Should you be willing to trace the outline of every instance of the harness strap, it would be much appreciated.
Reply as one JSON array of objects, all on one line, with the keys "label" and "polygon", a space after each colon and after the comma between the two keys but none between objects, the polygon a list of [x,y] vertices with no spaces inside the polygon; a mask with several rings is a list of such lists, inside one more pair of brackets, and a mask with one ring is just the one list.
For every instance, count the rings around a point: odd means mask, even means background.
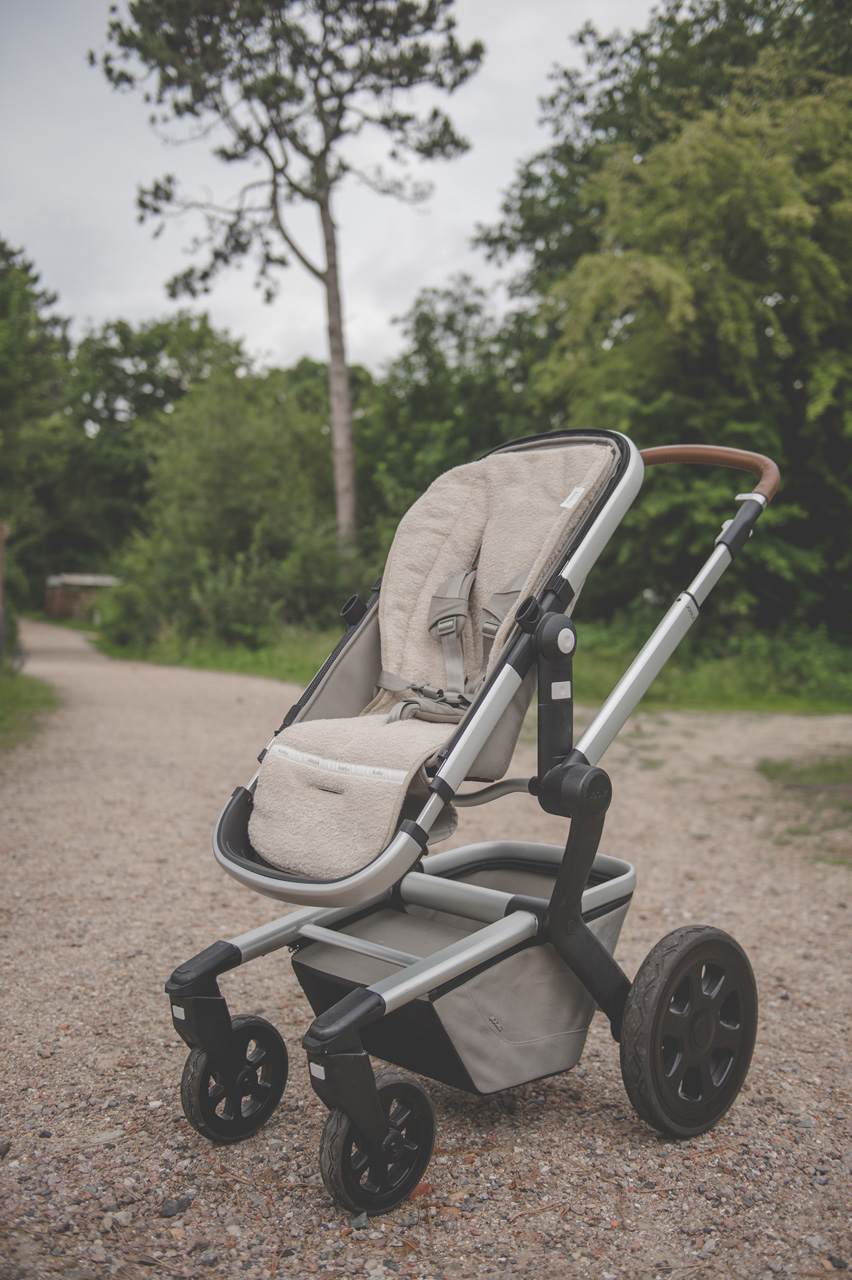
[{"label": "harness strap", "polygon": [[416,714],[421,718],[438,721],[454,722],[460,720],[472,700],[466,695],[437,688],[423,681],[407,681],[404,677],[382,670],[375,686],[395,692],[411,691],[411,695],[396,704],[388,715],[388,723],[409,718]]},{"label": "harness strap", "polygon": [[479,671],[470,683],[469,692],[474,697],[484,680],[495,638],[505,618],[516,603],[520,592],[529,574],[529,567],[519,572],[509,583],[493,594],[482,606],[480,628],[483,639],[482,664]]},{"label": "harness strap", "polygon": [[481,669],[471,681],[466,682],[461,637],[470,614],[470,597],[477,571],[475,567],[449,579],[440,586],[431,601],[428,618],[428,628],[433,637],[440,640],[443,651],[447,689],[439,689],[423,681],[409,680],[395,673],[382,670],[376,683],[378,688],[401,693],[410,691],[410,695],[396,704],[388,715],[388,721],[393,722],[417,716],[424,719],[453,722],[461,719],[483,682],[496,635],[503,621],[515,604],[530,570],[524,569],[499,591],[494,593],[483,605],[480,626],[483,642],[483,655]]},{"label": "harness strap", "polygon": [[470,596],[476,576],[476,568],[455,575],[439,586],[431,601],[427,623],[430,634],[441,642],[444,657],[446,690],[450,693],[463,694],[465,687],[465,676],[461,637],[470,612]]}]

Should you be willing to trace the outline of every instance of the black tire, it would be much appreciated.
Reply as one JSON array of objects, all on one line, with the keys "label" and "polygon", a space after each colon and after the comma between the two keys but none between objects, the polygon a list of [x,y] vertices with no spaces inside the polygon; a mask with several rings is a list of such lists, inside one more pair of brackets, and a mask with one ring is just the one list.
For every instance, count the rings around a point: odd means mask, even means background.
[{"label": "black tire", "polygon": [[221,1076],[210,1068],[207,1052],[199,1048],[192,1048],[185,1065],[181,1083],[181,1100],[184,1112],[191,1125],[206,1138],[221,1144],[235,1143],[251,1136],[268,1120],[280,1101],[288,1076],[288,1056],[285,1044],[275,1027],[261,1017],[243,1015],[232,1018],[231,1024],[234,1038],[245,1064],[236,1081],[228,1088]]},{"label": "black tire", "polygon": [[402,1140],[401,1151],[394,1157],[371,1155],[351,1118],[341,1109],[332,1110],[325,1124],[320,1145],[320,1170],[325,1185],[333,1199],[352,1212],[377,1214],[389,1211],[402,1202],[418,1184],[430,1161],[435,1138],[435,1118],[429,1095],[414,1078],[401,1071],[383,1070],[376,1073],[376,1081],[380,1102],[389,1119],[390,1127],[396,1130]]},{"label": "black tire", "polygon": [[708,926],[682,927],[663,938],[643,960],[627,999],[621,1030],[621,1067],[624,1084],[633,1107],[645,1121],[670,1137],[692,1137],[711,1129],[729,1109],[740,1090],[750,1064],[757,1027],[757,991],[752,969],[744,950],[725,932]]}]

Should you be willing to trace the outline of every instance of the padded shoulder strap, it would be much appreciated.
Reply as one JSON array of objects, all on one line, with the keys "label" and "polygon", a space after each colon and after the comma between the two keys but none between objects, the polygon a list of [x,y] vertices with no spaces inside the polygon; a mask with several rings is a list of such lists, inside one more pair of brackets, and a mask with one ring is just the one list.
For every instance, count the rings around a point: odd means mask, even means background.
[{"label": "padded shoulder strap", "polygon": [[480,630],[483,637],[483,646],[482,663],[480,670],[471,682],[469,691],[471,695],[475,695],[482,683],[487,669],[494,640],[502,623],[516,603],[519,594],[530,573],[529,567],[519,572],[512,580],[498,591],[492,594],[482,607],[480,625]]},{"label": "padded shoulder strap", "polygon": [[430,634],[441,642],[444,656],[446,692],[464,693],[465,675],[461,640],[461,636],[470,612],[470,596],[476,576],[476,568],[455,575],[441,584],[431,600],[428,618],[428,627]]}]

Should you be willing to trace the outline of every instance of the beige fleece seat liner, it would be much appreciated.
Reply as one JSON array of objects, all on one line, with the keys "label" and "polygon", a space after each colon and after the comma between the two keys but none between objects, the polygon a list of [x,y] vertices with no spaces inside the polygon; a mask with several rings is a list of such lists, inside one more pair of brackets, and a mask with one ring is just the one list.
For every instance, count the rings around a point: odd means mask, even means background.
[{"label": "beige fleece seat liner", "polygon": [[[473,682],[483,663],[483,639],[479,628],[484,604],[529,566],[529,572],[517,600],[541,590],[565,552],[569,540],[614,473],[619,454],[609,440],[579,436],[498,453],[451,471],[437,479],[401,520],[386,566],[378,609],[382,669],[408,680],[445,688],[444,654],[440,641],[428,633],[431,600],[449,578],[476,566],[476,576],[461,642],[465,676]],[[400,820],[407,794],[423,788],[421,769],[449,739],[457,725],[414,718],[391,721],[387,717],[407,694],[382,688],[357,717],[296,721],[278,735],[265,756],[257,782],[249,831],[252,846],[267,862],[290,874],[324,880],[341,878],[364,867],[386,847]],[[534,685],[528,680],[512,716],[506,716],[478,760],[472,776],[497,779],[506,772]],[[514,625],[512,609],[498,630],[487,662],[492,670]]]}]

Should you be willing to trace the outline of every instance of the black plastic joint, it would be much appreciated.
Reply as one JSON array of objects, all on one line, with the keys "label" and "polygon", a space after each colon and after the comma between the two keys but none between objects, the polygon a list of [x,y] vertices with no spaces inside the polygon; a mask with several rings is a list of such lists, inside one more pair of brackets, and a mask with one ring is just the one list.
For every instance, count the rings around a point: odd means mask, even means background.
[{"label": "black plastic joint", "polygon": [[524,599],[518,607],[515,614],[515,622],[522,632],[528,635],[532,635],[544,615],[544,611],[535,596],[531,595]]},{"label": "black plastic joint", "polygon": [[716,544],[726,546],[733,558],[744,546],[751,532],[764,509],[760,501],[756,499],[745,499],[737,515],[720,534],[716,540]]},{"label": "black plastic joint", "polygon": [[345,603],[340,611],[340,616],[348,630],[355,626],[360,622],[367,612],[368,607],[358,594],[353,594]]},{"label": "black plastic joint", "polygon": [[538,932],[541,936],[545,930],[545,923],[550,904],[549,900],[521,894],[513,896],[507,904],[504,915],[508,916],[516,912],[524,911],[534,915],[538,922]]},{"label": "black plastic joint", "polygon": [[428,833],[419,824],[412,820],[405,820],[399,826],[398,831],[407,835],[413,839],[420,847],[422,851],[425,851],[428,843]]},{"label": "black plastic joint", "polygon": [[546,584],[545,591],[553,594],[557,599],[564,611],[573,599],[575,594],[574,590],[569,581],[561,576],[561,574],[557,573]]},{"label": "black plastic joint", "polygon": [[455,791],[445,780],[437,776],[430,781],[429,790],[437,794],[444,803],[450,803],[455,795]]},{"label": "black plastic joint", "polygon": [[165,992],[172,997],[206,996],[219,994],[216,980],[219,975],[242,964],[242,953],[234,944],[223,941],[217,941],[195,956],[174,970],[169,981],[165,985]]},{"label": "black plastic joint", "polygon": [[599,817],[606,813],[612,799],[612,785],[608,774],[602,769],[574,760],[569,756],[564,763],[550,770],[539,782],[538,800],[544,811],[560,816],[577,817]]},{"label": "black plastic joint", "polygon": [[536,652],[549,663],[559,666],[564,666],[572,662],[576,644],[576,632],[573,624],[563,613],[547,612],[540,619],[535,631]]},{"label": "black plastic joint", "polygon": [[303,1048],[309,1053],[322,1054],[338,1053],[353,1049],[360,1051],[359,1031],[364,1026],[382,1017],[385,1011],[385,1001],[379,994],[366,988],[356,988],[317,1018],[305,1034],[302,1041]]}]

